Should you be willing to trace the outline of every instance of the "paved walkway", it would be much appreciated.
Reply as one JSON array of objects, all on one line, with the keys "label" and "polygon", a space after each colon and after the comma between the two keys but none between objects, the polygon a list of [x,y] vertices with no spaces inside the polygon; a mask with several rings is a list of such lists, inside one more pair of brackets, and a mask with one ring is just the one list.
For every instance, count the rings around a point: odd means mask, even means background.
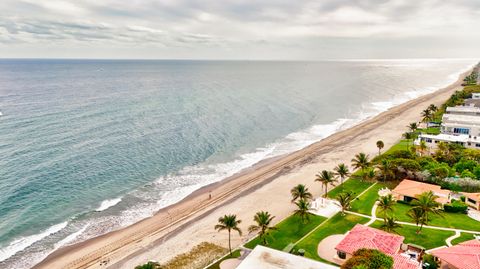
[{"label": "paved walkway", "polygon": [[[456,231],[464,233],[479,234],[480,234],[480,231],[475,231],[459,229],[443,227],[435,226],[424,225],[423,227],[426,228],[441,230],[450,231],[456,232]],[[350,211],[346,211],[346,213],[347,213],[363,217],[378,220],[383,220],[380,218],[376,217],[374,218],[371,216],[366,215],[355,212]],[[398,221],[397,222],[397,223],[405,225],[413,226],[417,226],[416,224],[408,222]]]},{"label": "paved walkway", "polygon": [[232,259],[227,259],[221,262],[219,266],[220,268],[221,269],[233,269],[237,268],[241,261],[242,260],[240,260],[236,258],[230,258]]},{"label": "paved walkway", "polygon": [[378,206],[378,202],[377,200],[372,208],[371,213],[370,219],[371,217],[370,221],[369,221],[364,225],[369,226],[375,222],[377,218],[376,215],[376,211]]},{"label": "paved walkway", "polygon": [[454,235],[446,239],[446,242],[447,246],[450,246],[448,247],[452,246],[451,242],[452,240],[457,238],[460,237],[461,233],[457,230]]},{"label": "paved walkway", "polygon": [[340,243],[345,237],[347,235],[343,234],[334,234],[336,235],[331,235],[323,239],[319,244],[317,250],[318,255],[322,258],[326,260],[334,263],[338,263],[338,260],[333,259],[337,254],[337,252],[334,247]]}]

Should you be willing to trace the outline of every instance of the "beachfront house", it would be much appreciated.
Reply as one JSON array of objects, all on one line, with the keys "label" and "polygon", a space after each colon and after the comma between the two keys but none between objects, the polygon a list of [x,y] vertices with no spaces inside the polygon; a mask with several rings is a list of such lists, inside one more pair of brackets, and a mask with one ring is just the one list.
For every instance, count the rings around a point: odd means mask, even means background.
[{"label": "beachfront house", "polygon": [[338,264],[341,264],[350,258],[353,254],[356,251],[363,248],[378,250],[392,257],[394,261],[393,269],[417,269],[421,268],[421,258],[423,253],[423,249],[403,243],[405,237],[389,233],[360,224],[357,224],[352,230],[348,232],[344,238],[336,246],[337,255],[335,258]]},{"label": "beachfront house", "polygon": [[451,107],[447,107],[446,111],[442,118],[441,133],[437,135],[420,134],[414,144],[419,145],[423,141],[431,148],[436,148],[438,143],[442,142],[459,144],[467,148],[476,148],[480,149],[480,94],[473,94],[473,98],[465,101],[466,105]]},{"label": "beachfront house", "polygon": [[464,196],[465,196],[465,203],[469,206],[477,210],[480,210],[480,193],[465,193],[465,192],[461,194]]},{"label": "beachfront house", "polygon": [[480,268],[480,241],[476,239],[460,243],[454,246],[434,250],[430,253],[436,257],[441,264],[440,268],[445,269],[476,269]]},{"label": "beachfront house", "polygon": [[406,202],[410,202],[422,193],[431,191],[439,197],[435,200],[442,205],[449,203],[451,200],[451,191],[442,189],[440,186],[421,182],[405,179],[398,185],[392,190],[392,194],[396,200],[400,200]]}]

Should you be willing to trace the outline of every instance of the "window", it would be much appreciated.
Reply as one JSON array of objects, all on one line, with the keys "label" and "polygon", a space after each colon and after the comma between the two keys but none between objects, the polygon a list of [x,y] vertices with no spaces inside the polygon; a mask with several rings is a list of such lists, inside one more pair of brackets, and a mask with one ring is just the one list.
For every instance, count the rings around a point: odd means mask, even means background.
[{"label": "window", "polygon": [[431,138],[427,138],[424,140],[428,143],[432,143],[432,139]]},{"label": "window", "polygon": [[469,134],[469,129],[467,128],[454,128],[454,133],[459,134]]},{"label": "window", "polygon": [[471,204],[476,204],[476,201],[470,198],[468,198],[468,202],[473,203]]},{"label": "window", "polygon": [[476,143],[475,145],[476,147],[480,147],[480,143]]},{"label": "window", "polygon": [[346,259],[346,253],[341,251],[337,251],[337,254],[340,259]]}]

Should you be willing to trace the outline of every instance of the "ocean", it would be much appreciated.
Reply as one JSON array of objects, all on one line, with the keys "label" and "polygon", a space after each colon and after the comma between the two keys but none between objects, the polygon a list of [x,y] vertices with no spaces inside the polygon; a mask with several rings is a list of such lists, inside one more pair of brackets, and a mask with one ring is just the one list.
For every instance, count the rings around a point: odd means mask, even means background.
[{"label": "ocean", "polygon": [[0,60],[0,268],[29,268],[56,249],[126,226],[151,215],[158,210],[180,200],[198,188],[225,178],[264,159],[295,151],[341,130],[354,125],[392,107],[445,86],[456,80],[459,74],[475,64],[475,60],[391,60],[292,62],[257,61],[36,60]]}]

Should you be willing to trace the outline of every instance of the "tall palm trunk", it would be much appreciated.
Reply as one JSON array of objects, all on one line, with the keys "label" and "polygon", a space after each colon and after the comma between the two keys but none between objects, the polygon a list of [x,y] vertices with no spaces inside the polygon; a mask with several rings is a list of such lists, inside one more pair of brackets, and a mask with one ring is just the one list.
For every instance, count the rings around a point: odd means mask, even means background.
[{"label": "tall palm trunk", "polygon": [[231,231],[229,228],[228,233],[229,231],[228,235],[229,234],[228,238],[229,244],[229,248],[230,256],[232,256],[231,243]]}]

